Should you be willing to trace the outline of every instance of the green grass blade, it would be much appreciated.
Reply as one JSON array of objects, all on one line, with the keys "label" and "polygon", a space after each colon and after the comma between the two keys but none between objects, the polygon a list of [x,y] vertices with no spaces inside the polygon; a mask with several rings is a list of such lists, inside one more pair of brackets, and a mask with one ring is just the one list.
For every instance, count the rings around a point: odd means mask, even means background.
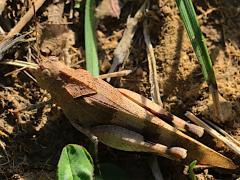
[{"label": "green grass blade", "polygon": [[85,43],[86,61],[86,67],[89,72],[92,73],[93,76],[98,76],[99,74],[99,67],[97,51],[96,38],[96,34],[94,20],[94,5],[95,1],[93,0],[86,0],[85,11],[85,23],[84,27],[85,35]]},{"label": "green grass blade", "polygon": [[220,121],[224,121],[223,112],[222,114],[221,107],[219,102],[219,98],[218,89],[214,72],[212,65],[211,59],[208,52],[207,48],[204,42],[204,38],[197,20],[197,17],[191,0],[176,0],[177,5],[180,12],[181,18],[187,31],[190,41],[197,57],[200,64],[201,64],[202,72],[211,92],[216,116]]},{"label": "green grass blade", "polygon": [[201,31],[196,17],[197,17],[191,0],[176,0],[180,13],[181,17],[187,31],[189,38],[194,50],[197,57],[201,65],[202,70],[204,77],[208,84],[214,86],[216,89],[216,81],[213,68],[212,67],[212,63],[206,46],[204,42],[204,38]]}]

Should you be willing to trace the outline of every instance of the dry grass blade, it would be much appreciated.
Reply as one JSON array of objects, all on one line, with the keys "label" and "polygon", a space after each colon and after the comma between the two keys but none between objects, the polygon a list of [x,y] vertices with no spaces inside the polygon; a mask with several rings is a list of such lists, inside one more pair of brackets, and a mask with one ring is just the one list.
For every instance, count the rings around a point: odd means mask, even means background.
[{"label": "dry grass blade", "polygon": [[15,66],[28,68],[33,69],[37,69],[38,67],[38,65],[34,63],[24,61],[16,60],[6,60],[1,62],[0,63],[1,64],[10,65]]},{"label": "dry grass blade", "polygon": [[237,144],[239,146],[240,146],[240,142],[232,137],[232,136],[222,129],[210,121],[206,119],[204,120],[218,131],[225,136],[230,140]]},{"label": "dry grass blade", "polygon": [[[148,26],[148,21],[146,18],[143,23],[143,30],[144,38],[146,46],[147,52],[148,65],[149,71],[149,81],[151,86],[150,91],[153,102],[160,105],[161,106],[163,106],[160,95],[159,84],[158,86],[157,75],[156,62],[153,49],[150,38]],[[155,180],[163,180],[163,176],[160,168],[158,164],[157,157],[155,156],[154,155],[152,159],[149,159],[149,164],[153,174]]]},{"label": "dry grass blade", "polygon": [[16,69],[5,74],[4,73],[4,77],[10,76],[14,74],[18,74],[17,73],[24,70],[25,69],[27,68],[25,67],[21,67],[17,69]]},{"label": "dry grass blade", "polygon": [[37,81],[30,73],[25,70],[22,71],[31,79],[36,83],[37,83]]},{"label": "dry grass blade", "polygon": [[106,74],[101,75],[97,76],[102,79],[104,79],[116,77],[120,77],[130,75],[128,74],[132,73],[132,70],[122,70],[124,71],[120,71]]},{"label": "dry grass blade", "polygon": [[156,62],[153,49],[150,38],[149,34],[148,25],[148,20],[144,20],[143,29],[144,39],[146,44],[147,50],[147,55],[149,71],[149,79],[151,86],[151,92],[150,92],[154,102],[162,106],[162,102],[160,97],[160,93],[159,86],[157,78],[157,71]]},{"label": "dry grass blade", "polygon": [[0,60],[1,60],[4,54],[14,45],[19,42],[23,42],[26,35],[30,34],[29,33],[25,33],[27,34],[20,35],[14,38],[14,37],[9,38],[5,38],[2,42],[1,40],[0,47]]},{"label": "dry grass blade", "polygon": [[226,145],[234,152],[238,155],[240,155],[240,147],[233,142],[228,139],[219,133],[204,122],[200,119],[195,116],[195,115],[190,112],[186,112],[185,115],[187,117],[191,120],[198,125],[203,127],[210,135],[217,139],[221,141]]},{"label": "dry grass blade", "polygon": [[[148,1],[146,0],[144,2],[133,18],[129,17],[127,21],[127,26],[125,30],[122,38],[117,47],[114,51],[114,57],[112,65],[108,73],[110,73],[114,72],[118,65],[122,64],[124,60],[128,57],[129,53],[129,50],[131,45],[132,39],[137,29],[137,25],[138,23],[142,18],[144,14]],[[110,81],[110,77],[106,80],[109,82]]]}]

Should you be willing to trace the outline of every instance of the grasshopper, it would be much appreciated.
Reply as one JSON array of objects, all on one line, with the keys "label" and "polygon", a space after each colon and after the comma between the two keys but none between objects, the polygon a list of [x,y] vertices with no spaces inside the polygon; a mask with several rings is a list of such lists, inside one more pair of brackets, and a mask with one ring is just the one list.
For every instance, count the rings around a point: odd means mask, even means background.
[{"label": "grasshopper", "polygon": [[64,113],[73,125],[79,130],[83,128],[97,137],[99,141],[106,145],[116,149],[127,151],[145,152],[152,153],[172,159],[181,161],[186,165],[196,159],[200,164],[229,169],[235,169],[236,165],[231,160],[187,135],[178,129],[187,130],[200,136],[204,133],[201,127],[188,123],[181,119],[171,114],[158,105],[146,98],[138,94],[128,90],[115,88],[100,78],[94,77],[84,69],[73,69],[58,61],[53,61],[47,60],[40,63],[38,68],[32,72],[41,87],[47,90],[55,101],[62,109]]}]

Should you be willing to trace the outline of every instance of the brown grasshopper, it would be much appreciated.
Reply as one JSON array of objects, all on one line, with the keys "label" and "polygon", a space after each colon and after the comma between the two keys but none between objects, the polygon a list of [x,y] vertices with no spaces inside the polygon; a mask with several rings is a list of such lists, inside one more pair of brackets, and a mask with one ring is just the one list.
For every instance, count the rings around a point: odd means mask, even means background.
[{"label": "brown grasshopper", "polygon": [[[115,88],[101,79],[92,76],[86,71],[82,69],[73,69],[57,61],[45,61],[40,64],[38,69],[33,71],[34,75],[42,88],[45,88],[56,102],[62,109],[65,114],[70,121],[78,130],[85,129],[94,135],[104,144],[117,149],[127,151],[148,152],[157,154],[172,159],[182,160],[186,165],[196,159],[201,164],[230,169],[235,169],[236,165],[229,159],[180,131],[177,128],[188,130],[200,136],[204,133],[201,127],[188,123],[177,117],[172,115],[158,105],[138,94],[128,90]],[[167,124],[170,123],[175,126]]]}]

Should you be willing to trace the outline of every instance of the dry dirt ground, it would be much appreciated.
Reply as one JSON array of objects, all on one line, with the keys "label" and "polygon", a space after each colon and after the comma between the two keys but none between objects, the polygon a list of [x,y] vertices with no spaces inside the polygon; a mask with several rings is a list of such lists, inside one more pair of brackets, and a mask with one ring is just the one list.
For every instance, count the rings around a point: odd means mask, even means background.
[{"label": "dry dirt ground", "polygon": [[[39,107],[21,111],[17,111],[48,100],[51,96],[44,90],[40,89],[36,83],[31,79],[26,70],[1,64],[0,71],[0,128],[1,132],[0,137],[1,152],[0,157],[0,179],[54,179],[58,160],[62,149],[66,144],[73,143],[80,144],[88,148],[90,144],[89,140],[79,132],[74,129],[56,105],[36,105]],[[211,112],[212,101],[209,95],[207,86],[202,76],[200,67],[189,42],[187,35],[180,20],[175,1],[171,0],[162,0],[158,1],[152,1],[151,10],[148,15],[151,23],[150,33],[156,58],[158,76],[162,100],[165,108],[174,114],[186,119],[183,114],[188,110],[203,118],[212,119]],[[213,62],[220,93],[232,107],[232,111],[226,113],[230,114],[229,122],[219,125],[239,141],[240,139],[240,31],[240,2],[236,0],[214,0],[206,1],[194,1],[200,24],[206,40]],[[38,52],[46,57],[52,55],[62,58],[67,63],[76,64],[84,67],[83,9],[71,11],[72,4],[71,0],[62,6],[52,6],[51,0],[46,2],[31,21],[24,29],[24,31],[33,31],[31,37],[37,37],[37,41],[28,41],[16,46],[6,54],[3,58],[24,60],[34,57],[38,57]],[[131,69],[135,71],[126,77],[114,79],[111,83],[117,87],[123,87],[137,92],[147,97],[150,96],[150,86],[148,78],[148,63],[146,59],[146,48],[144,43],[142,22],[139,27],[134,37],[130,52],[129,57],[119,69]],[[101,72],[106,73],[111,63],[113,52],[122,36],[128,15],[136,12],[137,2],[130,1],[123,8],[120,18],[107,18],[98,21],[97,31],[99,55]],[[127,172],[131,179],[151,179],[151,171],[147,163],[149,155],[143,154],[122,152],[100,145],[99,150],[99,162],[112,162],[119,166]],[[0,18],[1,25],[6,32],[10,30],[31,5],[30,1],[20,0],[7,0],[7,4]],[[187,179],[187,176],[183,174],[184,166],[178,163],[159,157],[159,165],[165,179]],[[215,169],[205,169],[198,172],[201,179],[236,179],[240,176],[239,172],[232,172]],[[199,140],[228,157],[239,165],[240,159],[222,144],[215,140],[211,140],[210,136],[205,136]],[[64,15],[65,19],[61,17],[61,10]]]}]

